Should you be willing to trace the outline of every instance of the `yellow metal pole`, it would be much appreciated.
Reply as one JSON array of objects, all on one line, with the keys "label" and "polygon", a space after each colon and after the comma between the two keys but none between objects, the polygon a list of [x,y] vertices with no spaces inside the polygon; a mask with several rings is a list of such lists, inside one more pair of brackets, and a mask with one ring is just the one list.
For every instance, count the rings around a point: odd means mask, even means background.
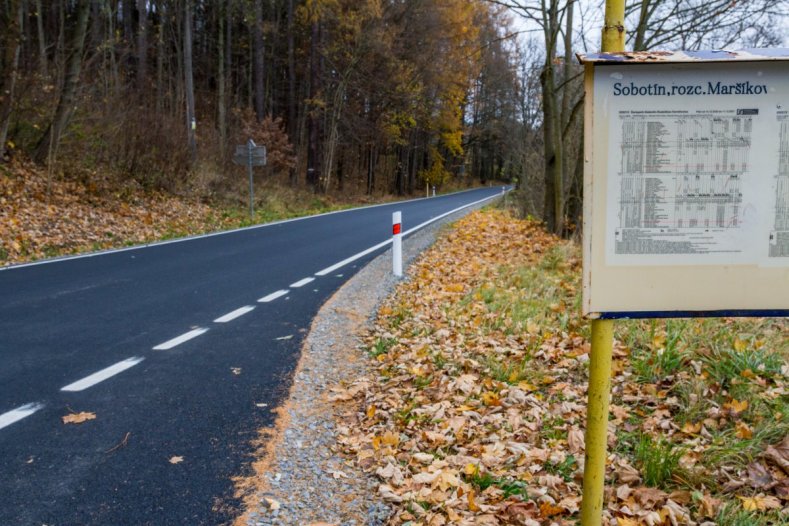
[{"label": "yellow metal pole", "polygon": [[606,0],[605,13],[605,20],[602,35],[602,41],[601,50],[604,52],[619,52],[624,51],[625,47],[624,7],[624,0]]},{"label": "yellow metal pole", "polygon": [[[583,484],[583,497],[581,513],[581,526],[600,526],[602,522],[602,512],[604,500],[606,452],[607,448],[607,429],[609,410],[610,386],[613,342],[613,320],[593,320],[587,410],[587,424],[585,438],[585,458]],[[624,0],[606,0],[604,25],[602,35],[602,52],[615,52],[624,51],[625,36],[624,19]]]},{"label": "yellow metal pole", "polygon": [[605,473],[608,419],[613,338],[613,320],[592,320],[592,341],[587,409],[587,423],[585,439],[585,456],[581,518],[581,526],[600,526],[602,519],[602,513]]}]

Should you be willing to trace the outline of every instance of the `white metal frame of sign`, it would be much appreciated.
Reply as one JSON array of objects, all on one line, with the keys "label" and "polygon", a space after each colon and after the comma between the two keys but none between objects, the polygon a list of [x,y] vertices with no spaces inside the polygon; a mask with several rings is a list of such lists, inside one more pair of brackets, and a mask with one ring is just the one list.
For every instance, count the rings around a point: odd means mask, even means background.
[{"label": "white metal frame of sign", "polygon": [[578,57],[585,65],[586,114],[585,129],[583,313],[591,318],[640,318],[722,316],[789,316],[789,49],[767,50],[598,54]]}]

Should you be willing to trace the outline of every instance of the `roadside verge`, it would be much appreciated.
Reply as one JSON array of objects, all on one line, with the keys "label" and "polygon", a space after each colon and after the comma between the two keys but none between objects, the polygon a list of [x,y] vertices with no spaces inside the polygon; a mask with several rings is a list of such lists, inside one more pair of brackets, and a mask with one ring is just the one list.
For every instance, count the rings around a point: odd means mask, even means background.
[{"label": "roadside verge", "polygon": [[[261,430],[253,467],[254,475],[236,480],[240,496],[244,497],[245,511],[234,523],[239,526],[334,524],[376,525],[384,523],[391,511],[377,498],[377,484],[373,478],[354,466],[338,449],[338,436],[348,431],[337,427],[336,422],[346,419],[352,408],[336,405],[344,396],[333,391],[338,385],[347,384],[371,373],[371,364],[364,351],[361,336],[371,328],[371,319],[377,308],[399,281],[392,274],[390,249],[361,270],[325,303],[314,320],[305,342],[287,402],[279,410],[275,428]],[[482,203],[445,217],[407,237],[404,241],[404,263],[409,263],[432,244],[441,227],[486,204]]]}]

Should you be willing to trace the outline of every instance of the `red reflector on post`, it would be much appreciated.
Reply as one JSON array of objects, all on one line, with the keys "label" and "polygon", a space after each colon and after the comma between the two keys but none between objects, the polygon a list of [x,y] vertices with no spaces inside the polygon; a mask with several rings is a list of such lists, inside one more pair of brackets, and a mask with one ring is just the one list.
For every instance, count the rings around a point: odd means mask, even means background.
[{"label": "red reflector on post", "polygon": [[401,233],[401,224],[398,223],[393,225],[393,235],[396,235]]}]

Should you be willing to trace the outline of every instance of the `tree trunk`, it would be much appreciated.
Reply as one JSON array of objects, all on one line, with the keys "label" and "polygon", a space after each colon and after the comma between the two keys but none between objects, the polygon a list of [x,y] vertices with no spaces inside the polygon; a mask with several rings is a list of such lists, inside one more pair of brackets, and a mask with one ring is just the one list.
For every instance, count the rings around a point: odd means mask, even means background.
[{"label": "tree trunk", "polygon": [[22,0],[12,0],[7,7],[7,15],[9,19],[6,24],[4,47],[4,52],[2,58],[2,69],[3,77],[0,86],[0,163],[5,155],[8,129],[14,97],[21,45],[21,29],[24,13]]},{"label": "tree trunk", "polygon": [[367,191],[367,195],[373,195],[375,185],[374,164],[374,146],[371,142],[368,149],[369,158],[368,156]]},{"label": "tree trunk", "polygon": [[224,159],[226,140],[226,120],[225,65],[224,42],[224,16],[222,3],[219,4],[217,40],[218,46],[217,54],[218,64],[217,78],[218,76],[218,112],[217,116],[220,145],[220,153]]},{"label": "tree trunk", "polygon": [[159,14],[158,21],[156,49],[156,114],[161,116],[164,110],[164,94],[165,90],[164,81],[164,56],[165,50],[164,31],[166,16],[166,9],[161,0],[157,5],[157,9]]},{"label": "tree trunk", "polygon": [[37,35],[39,54],[38,59],[39,73],[42,78],[46,78],[48,73],[48,63],[46,45],[46,39],[44,29],[43,16],[43,12],[41,0],[35,0]]},{"label": "tree trunk", "polygon": [[633,51],[642,51],[646,49],[645,40],[646,32],[648,27],[651,11],[651,7],[649,4],[649,0],[641,0],[641,3],[639,13],[639,21],[636,28],[633,49]]},{"label": "tree trunk", "polygon": [[317,114],[318,108],[314,101],[319,91],[318,86],[319,78],[319,67],[318,63],[317,50],[319,35],[318,21],[313,21],[311,29],[310,52],[310,60],[309,103],[310,107],[308,110],[308,144],[307,183],[313,190],[317,190],[320,177],[318,162],[320,158],[319,151],[319,120]]},{"label": "tree trunk", "polygon": [[137,88],[139,93],[143,94],[144,86],[147,76],[147,37],[148,15],[147,6],[148,0],[137,0],[137,8],[139,20],[138,23],[137,46]]},{"label": "tree trunk", "polygon": [[191,0],[186,0],[185,7],[183,57],[186,106],[186,118],[188,142],[188,147],[192,161],[196,160],[196,129],[195,106],[193,79],[192,50],[192,15]]},{"label": "tree trunk", "polygon": [[257,121],[261,122],[265,116],[265,77],[263,25],[263,9],[262,0],[255,0],[254,9],[253,48],[254,90],[254,107]]},{"label": "tree trunk", "polygon": [[53,120],[38,144],[35,153],[35,158],[38,162],[42,162],[48,158],[50,151],[56,151],[62,134],[65,129],[74,107],[82,64],[84,43],[87,30],[90,8],[90,0],[79,0],[78,5],[76,28],[73,37],[71,48],[71,54],[68,60],[60,96]]},{"label": "tree trunk", "polygon": [[555,88],[553,63],[549,58],[545,65],[540,78],[542,86],[543,100],[543,127],[545,166],[544,171],[545,192],[544,209],[544,218],[549,230],[557,234],[561,234],[563,227],[563,184],[562,147],[560,134],[557,128],[557,100]]},{"label": "tree trunk", "polygon": [[297,132],[296,127],[296,75],[295,56],[294,33],[294,24],[293,20],[294,12],[294,0],[288,0],[287,7],[287,38],[288,82],[288,134],[291,142],[296,142],[296,136]]}]

